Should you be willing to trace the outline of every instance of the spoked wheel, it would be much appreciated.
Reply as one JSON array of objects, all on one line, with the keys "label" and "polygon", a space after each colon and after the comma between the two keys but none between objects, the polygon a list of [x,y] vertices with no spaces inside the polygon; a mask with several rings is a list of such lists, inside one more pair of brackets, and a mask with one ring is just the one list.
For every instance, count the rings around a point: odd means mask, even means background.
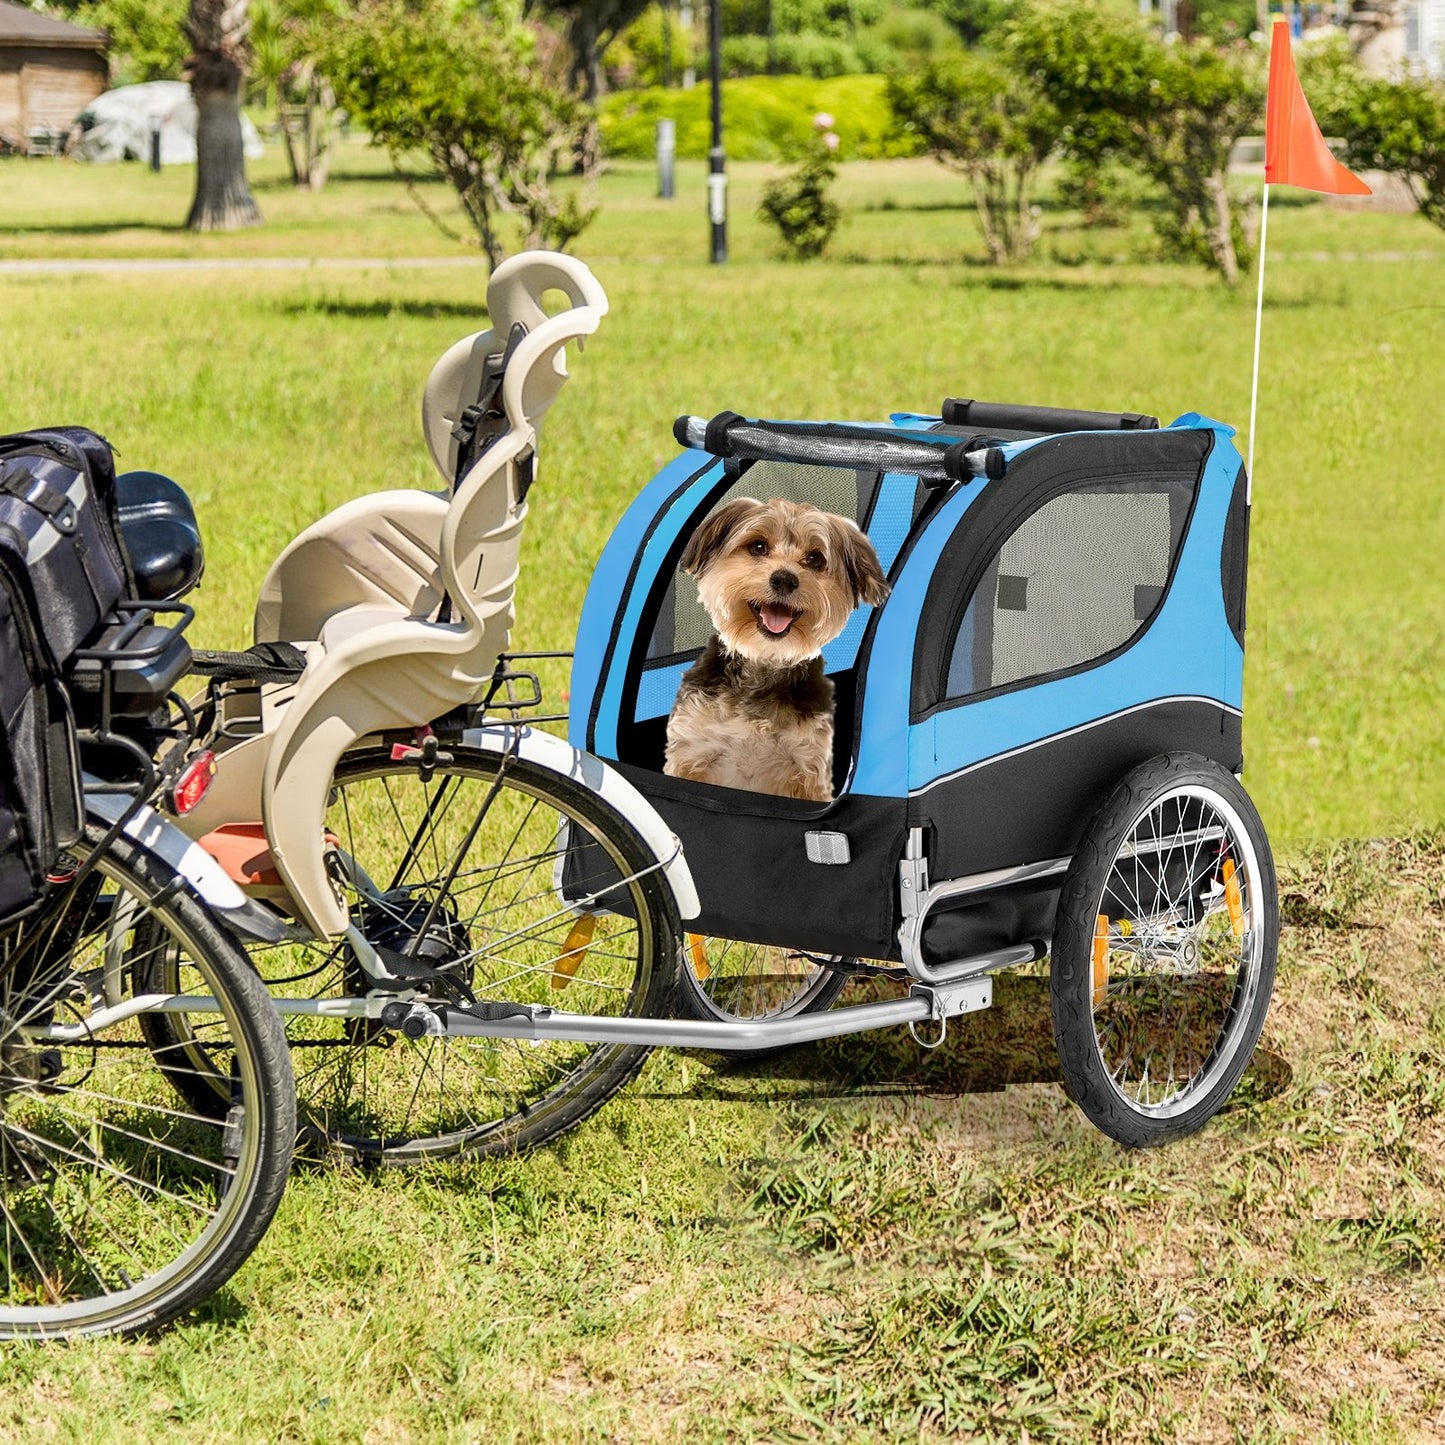
[{"label": "spoked wheel", "polygon": [[[676,907],[651,853],[629,824],[584,788],[531,764],[448,742],[434,770],[394,760],[386,750],[348,756],[337,770],[325,827],[336,838],[351,918],[375,949],[414,976],[414,998],[434,1002],[530,1003],[607,1016],[665,1016],[676,988]],[[513,1151],[542,1143],[588,1117],[635,1075],[648,1051],[634,1046],[429,1035],[415,1039],[370,1019],[289,1015],[299,1108],[309,1129],[333,1150],[378,1162],[405,1163],[457,1154]],[[253,950],[252,959],[275,996],[322,1001],[366,996],[371,986],[349,944],[285,946]]]},{"label": "spoked wheel", "polygon": [[[55,897],[53,905],[0,939],[0,1338],[49,1338],[151,1328],[204,1301],[230,1277],[260,1240],[282,1196],[296,1136],[290,1063],[279,1018],[242,952],[164,866],[122,837],[109,843],[93,871]],[[223,1108],[197,1110],[183,1085],[190,1060],[153,1049],[135,1006],[152,992],[123,961],[142,962],[145,947],[162,948],[171,956],[177,989],[202,1001],[194,1012],[168,1014],[173,1020],[202,1020],[225,1072]],[[97,846],[102,834],[93,830],[76,859]]]},{"label": "spoked wheel", "polygon": [[704,936],[686,933],[681,950],[680,1000],[684,1014],[708,1021],[748,1021],[794,1017],[824,1010],[834,1003],[848,980],[845,961],[837,959],[838,968],[795,950]]},{"label": "spoked wheel", "polygon": [[1098,1128],[1128,1146],[1147,1146],[1195,1132],[1217,1111],[1240,1079],[1258,1042],[1272,993],[1278,937],[1278,903],[1273,862],[1263,826],[1247,794],[1231,774],[1200,755],[1170,754],[1144,764],[1129,774],[1087,828],[1062,890],[1050,974],[1055,1039],[1068,1092]]}]

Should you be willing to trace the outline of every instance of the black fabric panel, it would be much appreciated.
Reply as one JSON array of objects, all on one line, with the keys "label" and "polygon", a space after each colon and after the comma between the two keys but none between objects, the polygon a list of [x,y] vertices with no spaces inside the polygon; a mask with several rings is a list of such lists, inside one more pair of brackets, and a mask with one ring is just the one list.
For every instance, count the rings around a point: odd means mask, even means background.
[{"label": "black fabric panel", "polygon": [[977,567],[1018,523],[1059,490],[1092,482],[1141,475],[1188,475],[1197,479],[1212,446],[1213,433],[1203,430],[1163,430],[1059,436],[1041,441],[1011,462],[1007,477],[989,485],[986,494],[969,508],[942,550],[921,611],[915,651],[910,717],[917,722],[940,703],[959,617],[976,578]]},{"label": "black fabric panel", "polygon": [[34,625],[32,602],[14,554],[0,549],[0,926],[12,922],[29,910],[39,896],[45,874],[61,847],[75,840],[83,817],[70,719]]},{"label": "black fabric panel", "polygon": [[1242,649],[1245,636],[1249,523],[1249,508],[1246,500],[1247,486],[1245,471],[1241,468],[1236,479],[1226,519],[1221,558],[1221,578],[1226,616],[1233,635]]},{"label": "black fabric panel", "polygon": [[1013,888],[930,914],[923,928],[922,947],[925,963],[936,966],[1039,939],[1047,945],[1052,938],[1061,882],[1056,879],[1053,887]]},{"label": "black fabric panel", "polygon": [[[828,954],[872,958],[897,958],[897,867],[903,852],[907,807],[903,800],[850,795],[823,809],[812,803],[685,781],[623,764],[619,769],[652,803],[681,842],[704,909],[700,918],[686,925],[693,932]],[[814,864],[807,859],[804,834],[817,828],[846,834],[852,858],[847,865]]]},{"label": "black fabric panel", "polygon": [[1173,700],[1138,709],[985,764],[914,796],[910,801],[910,825],[930,828],[930,878],[935,882],[999,868],[1071,855],[1087,822],[1127,772],[1151,758],[1170,751],[1194,751],[1235,772],[1241,767],[1241,719],[1221,706],[1202,701]]}]

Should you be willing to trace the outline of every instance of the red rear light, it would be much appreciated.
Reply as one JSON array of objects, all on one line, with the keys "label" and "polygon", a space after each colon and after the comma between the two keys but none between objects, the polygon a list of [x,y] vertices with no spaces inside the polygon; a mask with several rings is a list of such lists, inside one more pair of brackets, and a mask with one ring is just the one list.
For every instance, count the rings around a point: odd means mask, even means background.
[{"label": "red rear light", "polygon": [[186,766],[177,779],[170,792],[170,804],[173,812],[180,817],[189,813],[201,802],[217,772],[217,766],[214,753],[208,749],[197,754]]}]

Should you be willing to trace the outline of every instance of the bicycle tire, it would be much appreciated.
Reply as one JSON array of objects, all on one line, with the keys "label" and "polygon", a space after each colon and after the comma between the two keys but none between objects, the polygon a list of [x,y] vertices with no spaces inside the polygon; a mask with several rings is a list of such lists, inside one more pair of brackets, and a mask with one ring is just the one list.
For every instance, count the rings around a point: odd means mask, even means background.
[{"label": "bicycle tire", "polygon": [[1249,1063],[1265,1022],[1275,974],[1279,924],[1276,878],[1267,836],[1252,802],[1232,774],[1203,756],[1177,752],[1151,760],[1129,773],[1089,824],[1064,880],[1049,970],[1054,1034],[1067,1092],[1098,1128],[1127,1147],[1150,1147],[1197,1131],[1220,1109]]},{"label": "bicycle tire", "polygon": [[[390,901],[381,906],[354,886],[345,888],[353,919],[367,936],[399,953],[414,951],[444,977],[417,986],[417,998],[455,1001],[448,973],[484,1002],[541,1003],[578,1012],[660,1017],[670,1013],[676,989],[677,907],[650,850],[626,819],[586,788],[537,765],[443,740],[444,756],[433,770],[394,759],[386,748],[350,754],[336,769],[326,827],[339,841],[339,852]],[[414,1039],[370,1023],[294,1015],[287,1020],[303,1123],[313,1139],[345,1157],[389,1166],[468,1154],[512,1153],[537,1147],[584,1121],[635,1077],[649,1050],[640,1046],[449,1036]],[[313,998],[356,997],[369,987],[347,945],[253,947],[251,960],[274,993]],[[596,914],[586,949],[570,944],[582,916],[557,893],[562,869],[575,865],[596,870],[597,878],[574,880],[574,898],[612,879],[618,909]],[[469,845],[464,834],[484,803],[487,819]]]},{"label": "bicycle tire", "polygon": [[[73,853],[77,864],[104,845],[84,883],[58,890],[51,904],[0,941],[0,1338],[37,1340],[154,1329],[204,1302],[240,1268],[264,1235],[284,1192],[296,1136],[291,1066],[280,1021],[243,952],[168,866],[130,840],[92,824]],[[139,1015],[108,1019],[116,1004],[137,1003],[134,973],[113,962],[132,947],[138,918],[175,945],[178,979],[188,992],[214,1001],[212,1038],[226,1037],[232,1072],[223,1119],[176,1107],[174,1061],[162,1062],[139,1027]]]}]

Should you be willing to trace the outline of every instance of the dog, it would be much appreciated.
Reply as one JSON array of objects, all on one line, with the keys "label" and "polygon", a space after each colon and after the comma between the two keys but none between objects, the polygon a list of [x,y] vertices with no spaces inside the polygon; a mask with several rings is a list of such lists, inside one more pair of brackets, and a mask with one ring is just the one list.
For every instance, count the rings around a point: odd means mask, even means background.
[{"label": "dog", "polygon": [[684,675],[668,724],[664,772],[671,776],[824,803],[832,801],[834,687],[824,671],[821,649],[841,633],[856,606],[881,604],[889,588],[872,542],[851,520],[796,502],[738,497],[721,507],[692,534],[680,560],[680,569],[696,578],[700,600],[716,630],[698,660]]}]

